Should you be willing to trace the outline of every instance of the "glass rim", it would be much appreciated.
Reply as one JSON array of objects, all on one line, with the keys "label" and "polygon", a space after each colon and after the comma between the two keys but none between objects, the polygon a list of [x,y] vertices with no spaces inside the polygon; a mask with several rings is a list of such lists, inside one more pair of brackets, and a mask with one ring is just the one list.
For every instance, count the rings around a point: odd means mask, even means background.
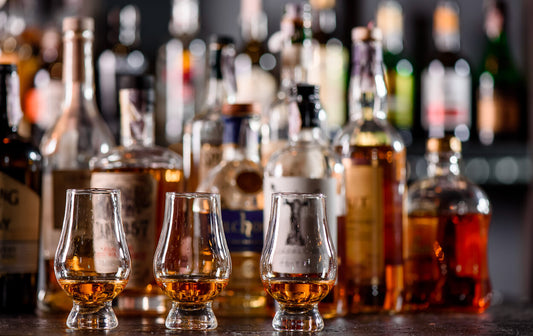
[{"label": "glass rim", "polygon": [[179,198],[189,199],[212,198],[219,198],[220,194],[218,193],[204,192],[166,192],[166,197]]},{"label": "glass rim", "polygon": [[69,188],[71,189],[67,189],[67,193],[70,194],[88,195],[107,194],[121,194],[120,189],[114,188]]},{"label": "glass rim", "polygon": [[287,198],[292,197],[296,198],[296,197],[312,199],[326,199],[326,195],[322,193],[315,193],[295,192],[275,192],[273,193],[272,194],[272,198]]}]

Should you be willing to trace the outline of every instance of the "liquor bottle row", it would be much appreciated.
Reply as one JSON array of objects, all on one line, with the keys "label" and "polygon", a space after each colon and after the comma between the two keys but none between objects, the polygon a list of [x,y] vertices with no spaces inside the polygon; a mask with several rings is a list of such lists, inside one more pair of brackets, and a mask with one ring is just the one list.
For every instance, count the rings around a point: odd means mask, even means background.
[{"label": "liquor bottle row", "polygon": [[[282,25],[286,30],[282,53],[284,85],[273,108],[266,115],[261,113],[259,103],[235,102],[234,47],[231,38],[217,36],[209,44],[209,77],[205,107],[186,124],[180,154],[154,144],[154,80],[149,76],[119,77],[121,120],[121,146],[115,147],[112,135],[96,108],[92,57],[94,24],[92,18],[70,17],[63,21],[63,72],[64,94],[62,114],[44,136],[39,151],[16,135],[21,115],[16,68],[11,65],[0,65],[2,97],[2,205],[10,208],[2,213],[2,293],[2,311],[32,308],[36,298],[41,312],[68,311],[71,303],[56,281],[53,269],[55,253],[63,225],[66,189],[101,187],[121,189],[123,225],[132,259],[132,272],[128,285],[114,303],[121,314],[163,314],[167,308],[167,300],[155,282],[152,272],[153,254],[161,229],[166,191],[180,192],[186,189],[220,194],[221,214],[233,266],[232,277],[227,287],[214,302],[214,308],[219,316],[265,316],[270,314],[270,306],[259,275],[260,257],[270,209],[270,195],[275,192],[320,193],[326,195],[328,227],[338,254],[339,274],[337,285],[319,307],[326,317],[365,312],[394,312],[431,308],[457,310],[483,311],[490,301],[486,248],[491,207],[486,195],[459,174],[460,142],[454,137],[442,135],[428,141],[428,178],[406,189],[406,149],[401,136],[387,121],[387,88],[383,66],[382,33],[374,27],[359,27],[352,30],[352,73],[349,92],[350,120],[337,134],[331,145],[326,127],[327,113],[321,106],[318,86],[306,83],[310,8],[307,4],[286,4]],[[301,245],[308,237],[295,225],[290,244]],[[74,246],[81,251],[94,249],[81,238]],[[285,256],[290,270],[291,250],[287,248]],[[290,206],[296,211],[305,204],[295,202]],[[255,90],[261,90],[261,83],[254,83]],[[34,287],[38,276],[38,294]]]}]

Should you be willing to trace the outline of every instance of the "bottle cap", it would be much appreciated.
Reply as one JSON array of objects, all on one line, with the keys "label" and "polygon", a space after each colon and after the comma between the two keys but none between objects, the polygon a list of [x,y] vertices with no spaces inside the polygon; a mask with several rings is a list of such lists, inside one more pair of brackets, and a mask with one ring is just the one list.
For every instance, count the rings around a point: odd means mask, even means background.
[{"label": "bottle cap", "polygon": [[367,27],[366,26],[362,26],[360,27],[356,27],[351,30],[352,41],[381,41],[382,39],[382,33],[380,29],[371,26]]},{"label": "bottle cap", "polygon": [[66,17],[63,21],[63,32],[70,31],[83,31],[87,30],[94,31],[94,19],[90,17]]},{"label": "bottle cap", "polygon": [[458,138],[451,136],[446,136],[443,138],[432,138],[428,139],[427,144],[427,151],[428,153],[451,152],[460,153],[462,148],[461,142]]},{"label": "bottle cap", "polygon": [[239,104],[224,104],[222,107],[222,114],[228,116],[233,116],[242,117],[250,115],[255,115],[260,113],[260,108],[258,104],[254,103],[241,103]]},{"label": "bottle cap", "polygon": [[17,70],[17,65],[15,64],[0,64],[0,73],[5,74],[6,74],[18,71]]},{"label": "bottle cap", "polygon": [[221,45],[223,45],[234,44],[234,40],[231,36],[221,35],[212,35],[210,38],[210,43],[215,43]]},{"label": "bottle cap", "polygon": [[440,33],[456,33],[459,28],[459,8],[456,2],[444,0],[439,2],[435,10],[433,20],[434,26],[434,30]]},{"label": "bottle cap", "polygon": [[119,86],[118,84],[119,89],[130,89],[149,90],[154,88],[154,77],[151,75],[124,75],[119,77]]},{"label": "bottle cap", "polygon": [[318,85],[314,85],[302,83],[298,83],[292,90],[293,94],[300,96],[306,97],[313,96],[318,96],[320,91],[320,87]]}]

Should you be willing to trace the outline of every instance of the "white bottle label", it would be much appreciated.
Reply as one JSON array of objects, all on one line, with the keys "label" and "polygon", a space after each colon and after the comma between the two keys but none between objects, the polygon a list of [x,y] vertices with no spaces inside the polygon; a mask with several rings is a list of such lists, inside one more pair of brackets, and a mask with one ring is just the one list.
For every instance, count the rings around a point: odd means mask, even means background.
[{"label": "white bottle label", "polygon": [[[444,68],[440,62],[433,61],[430,65],[422,74],[422,124],[425,129],[430,130],[430,136],[440,136],[443,134],[431,133],[433,130],[448,131],[453,131],[457,126],[462,125],[470,126],[471,122],[471,77],[469,71],[458,72],[453,68]],[[460,60],[456,63],[464,62],[468,71],[468,65],[464,60]]]},{"label": "white bottle label", "polygon": [[37,273],[37,267],[39,230],[40,210],[40,200],[39,195],[27,186],[5,174],[0,172],[0,273]]},{"label": "white bottle label", "polygon": [[153,278],[152,272],[153,266],[153,254],[155,249],[156,237],[156,215],[157,183],[155,179],[149,174],[125,172],[96,172],[92,174],[91,183],[91,187],[96,187],[115,188],[121,191],[122,210],[121,212],[122,220],[132,262],[132,271],[128,284],[128,288],[143,287],[150,283]]},{"label": "white bottle label", "polygon": [[269,222],[270,222],[271,200],[272,193],[279,192],[317,193],[326,194],[326,214],[330,239],[334,248],[337,249],[337,216],[341,215],[339,208],[339,203],[344,202],[337,191],[337,180],[334,178],[326,178],[318,179],[299,177],[273,177],[265,176],[263,188],[264,194],[264,230],[265,237],[268,232]]}]

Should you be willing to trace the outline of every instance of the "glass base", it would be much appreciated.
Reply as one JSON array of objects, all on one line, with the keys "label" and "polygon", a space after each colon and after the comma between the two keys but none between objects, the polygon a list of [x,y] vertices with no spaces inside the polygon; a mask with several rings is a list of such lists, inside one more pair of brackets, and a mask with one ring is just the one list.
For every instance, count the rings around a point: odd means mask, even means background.
[{"label": "glass base", "polygon": [[170,329],[189,330],[207,330],[214,329],[219,325],[212,309],[212,303],[208,302],[204,304],[185,304],[177,302],[173,302],[172,307],[166,319],[165,326]]},{"label": "glass base", "polygon": [[280,308],[277,312],[272,322],[273,328],[277,331],[305,331],[303,332],[321,331],[324,327],[324,322],[318,310],[317,305],[315,305],[311,308],[307,309],[304,308],[292,309],[280,305]]},{"label": "glass base", "polygon": [[67,319],[66,323],[69,328],[76,329],[95,329],[106,330],[116,328],[118,325],[118,320],[111,306],[111,301],[105,303],[101,306],[94,306],[86,307],[82,306],[77,303],[74,303],[73,307]]}]

